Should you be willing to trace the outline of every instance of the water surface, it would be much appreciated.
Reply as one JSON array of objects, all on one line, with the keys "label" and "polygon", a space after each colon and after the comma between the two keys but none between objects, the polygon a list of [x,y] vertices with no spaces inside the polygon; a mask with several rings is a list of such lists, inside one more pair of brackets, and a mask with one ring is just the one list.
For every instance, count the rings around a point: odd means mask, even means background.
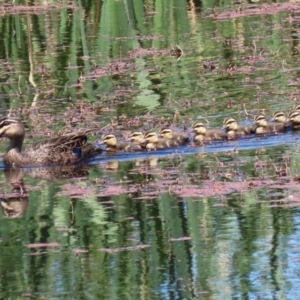
[{"label": "water surface", "polygon": [[[202,147],[186,146],[154,152],[103,154],[91,159],[86,166],[71,168],[32,168],[4,170],[2,163],[0,173],[1,189],[0,242],[0,294],[3,299],[29,297],[41,299],[297,299],[299,292],[299,172],[300,168],[299,133],[289,132],[285,134],[259,137],[253,136],[235,141],[214,143]],[[294,7],[291,14],[285,7],[286,3],[216,3],[212,1],[114,1],[52,2],[46,7],[37,1],[34,10],[21,1],[15,1],[15,7],[1,5],[0,40],[3,46],[0,51],[0,110],[2,115],[12,114],[20,117],[25,123],[27,135],[24,143],[30,144],[64,131],[99,127],[89,139],[96,143],[104,133],[115,133],[120,140],[126,138],[132,130],[155,130],[168,125],[181,131],[190,130],[193,122],[200,120],[208,122],[208,128],[221,128],[224,118],[232,116],[242,124],[252,124],[254,116],[263,113],[269,119],[276,110],[290,111],[299,101],[298,85],[299,47],[298,20],[299,8]],[[184,53],[180,58],[172,55],[177,44]],[[241,13],[223,18],[222,12]],[[1,142],[1,153],[5,152],[7,140]],[[253,14],[259,6],[265,14]]]}]

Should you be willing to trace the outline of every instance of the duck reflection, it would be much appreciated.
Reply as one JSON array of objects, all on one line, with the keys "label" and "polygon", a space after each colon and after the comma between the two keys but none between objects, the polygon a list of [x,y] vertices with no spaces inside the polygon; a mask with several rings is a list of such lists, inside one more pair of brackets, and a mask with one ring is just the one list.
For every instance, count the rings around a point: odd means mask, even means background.
[{"label": "duck reflection", "polygon": [[2,211],[5,217],[10,219],[19,218],[23,216],[27,209],[28,205],[28,196],[26,190],[24,186],[23,178],[24,174],[23,173],[23,169],[6,169],[4,172],[6,179],[11,183],[12,193],[8,193],[0,198],[0,203]]},{"label": "duck reflection", "polygon": [[21,169],[24,171],[24,175],[31,177],[31,178],[47,180],[66,179],[76,178],[87,177],[89,173],[88,171],[89,167],[88,165],[83,165],[80,164],[76,165],[67,166],[49,167],[39,168]]},{"label": "duck reflection", "polygon": [[11,193],[5,193],[0,196],[0,205],[3,213],[5,217],[10,219],[22,217],[25,213],[27,209],[28,205],[28,195],[24,184],[23,177],[28,176],[36,179],[49,180],[61,179],[82,178],[87,177],[88,173],[88,166],[84,165],[72,165],[74,166],[69,166],[37,168],[26,169],[22,168],[9,168],[4,170],[5,177],[11,186]]}]

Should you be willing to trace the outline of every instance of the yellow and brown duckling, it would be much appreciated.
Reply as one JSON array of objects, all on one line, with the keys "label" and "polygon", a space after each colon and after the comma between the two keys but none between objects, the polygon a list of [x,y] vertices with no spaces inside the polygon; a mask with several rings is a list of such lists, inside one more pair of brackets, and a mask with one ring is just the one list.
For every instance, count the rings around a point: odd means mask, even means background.
[{"label": "yellow and brown duckling", "polygon": [[131,133],[130,137],[130,141],[135,144],[139,145],[142,149],[145,149],[146,147],[146,143],[145,138],[143,133],[139,131],[135,131]]},{"label": "yellow and brown duckling", "polygon": [[172,140],[163,138],[160,138],[157,133],[153,131],[150,131],[145,134],[145,140],[146,146],[145,146],[147,150],[152,150],[163,149],[167,148],[174,147],[178,146],[178,144]]},{"label": "yellow and brown duckling", "polygon": [[104,143],[106,146],[106,151],[109,152],[115,152],[122,151],[126,152],[139,151],[143,150],[143,147],[138,144],[130,142],[118,142],[118,141],[115,135],[111,134],[107,134],[102,137],[103,144]]},{"label": "yellow and brown duckling", "polygon": [[80,133],[73,133],[52,138],[29,147],[22,151],[22,147],[25,135],[25,129],[21,119],[10,117],[5,117],[0,120],[0,137],[6,137],[11,141],[7,152],[5,155],[3,160],[6,165],[14,167],[33,166],[68,165],[75,164],[91,156],[101,152],[101,149],[96,148],[91,144],[87,142],[87,135],[85,134],[93,130],[87,130]]},{"label": "yellow and brown duckling", "polygon": [[286,124],[288,120],[288,119],[285,113],[281,111],[278,111],[274,113],[272,118],[271,121],[273,122],[282,123]]},{"label": "yellow and brown duckling", "polygon": [[300,104],[297,104],[293,107],[293,111],[299,111],[300,113]]},{"label": "yellow and brown duckling", "polygon": [[165,139],[171,140],[174,144],[174,145],[178,146],[183,145],[189,142],[189,137],[183,133],[174,133],[172,129],[168,128],[162,128],[159,133],[160,136]]},{"label": "yellow and brown duckling", "polygon": [[291,126],[292,126],[293,130],[300,130],[300,111],[295,110],[291,112],[290,112],[288,116],[288,122],[290,122]]},{"label": "yellow and brown duckling", "polygon": [[207,142],[209,142],[215,140],[227,140],[228,138],[227,134],[224,132],[220,130],[207,130],[206,126],[201,122],[196,122],[198,123],[194,123],[192,127],[195,134],[194,141],[197,143],[201,144]]},{"label": "yellow and brown duckling", "polygon": [[139,144],[143,143],[144,139],[144,135],[143,133],[138,131],[135,131],[131,133],[130,136],[130,140],[132,143]]},{"label": "yellow and brown duckling", "polygon": [[236,139],[236,138],[255,133],[255,129],[251,126],[242,126],[238,125],[238,124],[234,118],[230,117],[231,118],[226,118],[223,123],[224,127],[228,137],[228,139]]},{"label": "yellow and brown duckling", "polygon": [[265,116],[263,115],[259,115],[257,116],[256,116],[254,120],[255,120],[256,128],[255,133],[258,134],[281,133],[286,131],[286,128],[285,123],[268,123]]}]

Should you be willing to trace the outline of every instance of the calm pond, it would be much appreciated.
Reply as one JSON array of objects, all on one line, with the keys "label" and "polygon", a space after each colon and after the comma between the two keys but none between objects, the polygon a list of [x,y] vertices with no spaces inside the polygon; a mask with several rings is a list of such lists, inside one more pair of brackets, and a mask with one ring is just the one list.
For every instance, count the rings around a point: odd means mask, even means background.
[{"label": "calm pond", "polygon": [[[234,141],[217,142],[201,147],[190,144],[182,147],[150,152],[108,154],[104,153],[90,159],[86,165],[76,167],[7,169],[0,163],[1,200],[0,225],[0,299],[9,299],[182,299],[298,299],[300,282],[300,133],[289,131],[284,134],[244,138]],[[254,116],[265,114],[269,121],[275,111],[290,112],[300,101],[299,85],[300,81],[300,5],[293,2],[248,1],[151,0],[21,1],[2,1],[0,8],[0,109],[2,117],[8,114],[21,118],[26,127],[25,146],[64,132],[97,128],[88,138],[96,144],[104,134],[113,133],[121,140],[127,139],[132,131],[146,131],[169,126],[175,130],[190,132],[194,121],[202,121],[210,128],[222,128],[224,118],[233,117],[241,124],[252,125]],[[1,158],[5,153],[8,141],[2,138],[0,144]]]}]

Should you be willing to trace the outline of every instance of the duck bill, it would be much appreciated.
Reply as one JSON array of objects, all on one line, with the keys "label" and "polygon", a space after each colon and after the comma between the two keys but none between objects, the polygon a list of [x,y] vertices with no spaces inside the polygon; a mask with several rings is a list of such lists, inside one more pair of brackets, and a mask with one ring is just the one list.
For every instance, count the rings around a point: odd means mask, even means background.
[{"label": "duck bill", "polygon": [[284,124],[286,125],[284,126],[291,126],[292,125],[292,121],[289,119],[291,118],[287,118]]},{"label": "duck bill", "polygon": [[99,146],[106,144],[105,143],[102,139],[101,141],[99,141],[95,144]]}]

